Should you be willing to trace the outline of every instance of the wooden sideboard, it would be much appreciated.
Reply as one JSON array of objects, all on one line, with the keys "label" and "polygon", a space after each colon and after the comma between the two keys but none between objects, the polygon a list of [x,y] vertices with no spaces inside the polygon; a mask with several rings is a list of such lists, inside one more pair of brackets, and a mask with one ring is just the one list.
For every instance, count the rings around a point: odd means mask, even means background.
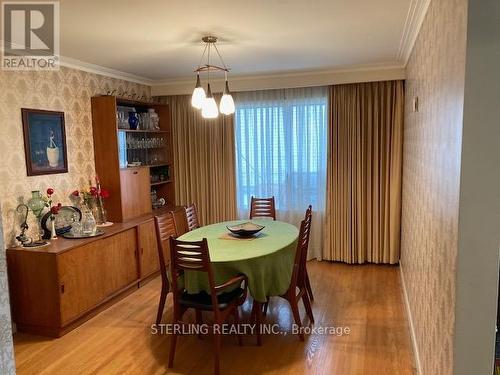
[{"label": "wooden sideboard", "polygon": [[[110,304],[141,286],[141,284],[159,272],[156,235],[153,215],[149,214],[105,228],[105,234],[95,238],[78,240],[60,238],[51,242],[48,246],[34,249],[26,248],[12,248],[7,250],[7,258],[12,312],[18,331],[56,337],[60,337],[104,309]],[[166,208],[153,213],[160,214],[170,210]]]}]

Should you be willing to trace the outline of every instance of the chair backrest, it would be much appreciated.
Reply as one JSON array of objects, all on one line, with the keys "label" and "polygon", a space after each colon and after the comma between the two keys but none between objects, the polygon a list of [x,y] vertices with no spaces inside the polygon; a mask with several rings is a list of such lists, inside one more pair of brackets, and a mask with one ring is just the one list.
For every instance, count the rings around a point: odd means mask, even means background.
[{"label": "chair backrest", "polygon": [[310,204],[306,211],[304,220],[301,223],[294,262],[294,267],[292,275],[292,286],[305,287],[307,254],[312,221],[312,207]]},{"label": "chair backrest", "polygon": [[160,266],[160,271],[163,279],[168,282],[167,272],[167,268],[170,263],[170,237],[174,237],[177,235],[176,232],[173,217],[171,212],[154,217],[157,237],[158,251],[159,260]]},{"label": "chair backrest", "polygon": [[179,290],[177,280],[186,271],[192,271],[203,272],[207,274],[214,311],[217,310],[217,294],[215,288],[215,283],[210,258],[208,244],[206,238],[200,241],[182,241],[171,237],[170,240],[171,274],[172,282],[172,286],[174,297],[174,304],[176,304],[179,293],[183,290]]},{"label": "chair backrest", "polygon": [[268,217],[276,220],[275,200],[274,196],[270,198],[256,198],[252,196],[250,204],[250,219],[257,218],[261,218]]},{"label": "chair backrest", "polygon": [[188,231],[188,225],[186,215],[186,210],[182,207],[178,207],[172,211],[171,212],[174,220],[175,228],[177,236],[181,236],[182,235]]},{"label": "chair backrest", "polygon": [[193,203],[186,206],[185,209],[187,221],[187,227],[188,231],[191,231],[200,227],[196,205]]}]

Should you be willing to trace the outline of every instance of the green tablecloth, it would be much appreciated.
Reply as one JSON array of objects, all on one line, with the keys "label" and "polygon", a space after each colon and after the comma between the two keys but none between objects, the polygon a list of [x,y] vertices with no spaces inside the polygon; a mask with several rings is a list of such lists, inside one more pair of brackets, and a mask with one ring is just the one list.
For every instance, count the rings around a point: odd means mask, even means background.
[{"label": "green tablecloth", "polygon": [[[285,293],[290,283],[298,235],[298,229],[294,226],[283,222],[261,219],[251,221],[265,226],[259,237],[252,240],[232,239],[221,239],[223,235],[229,232],[226,227],[227,226],[248,221],[244,220],[225,222],[209,225],[187,233],[179,237],[180,240],[189,241],[196,241],[207,237],[210,255],[213,266],[215,282],[219,284],[240,273],[247,275],[249,284],[249,291],[255,300],[262,302],[266,302],[266,296],[275,296]],[[184,274],[184,285],[188,293],[197,293],[204,290],[209,292],[208,281],[205,273],[190,271]]]}]

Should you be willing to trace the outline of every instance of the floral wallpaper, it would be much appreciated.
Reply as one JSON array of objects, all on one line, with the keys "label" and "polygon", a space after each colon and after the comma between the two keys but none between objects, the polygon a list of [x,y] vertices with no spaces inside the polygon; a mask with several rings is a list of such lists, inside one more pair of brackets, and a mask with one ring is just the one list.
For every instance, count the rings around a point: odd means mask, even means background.
[{"label": "floral wallpaper", "polygon": [[[18,224],[19,218],[15,211],[18,201],[29,199],[31,190],[44,190],[52,186],[55,190],[54,201],[66,204],[70,203],[67,197],[74,189],[88,186],[88,181],[95,175],[91,113],[91,97],[112,91],[149,96],[151,87],[87,72],[62,67],[59,71],[0,71],[0,206],[2,225],[0,223],[0,245],[4,248],[13,244],[15,236],[19,232]],[[52,175],[28,177],[26,171],[21,114],[21,108],[29,108],[61,111],[65,112],[65,121],[69,173]],[[6,271],[5,251],[0,250],[0,374],[15,374],[13,355],[8,286]],[[5,241],[2,241],[2,227]],[[32,218],[28,224],[33,224]]]},{"label": "floral wallpaper", "polygon": [[[403,176],[401,265],[407,291],[422,371],[424,375],[438,374],[444,375],[453,373],[453,343],[455,312],[455,276],[457,248],[461,150],[465,70],[467,0],[433,0],[430,5],[407,67]],[[419,97],[419,112],[413,112],[413,97]]]},{"label": "floral wallpaper", "polygon": [[[0,117],[1,121],[0,132],[0,150],[2,150],[2,159],[0,163],[0,203],[2,210],[4,235],[6,244],[11,246],[18,230],[18,216],[14,210],[21,199],[28,200],[32,190],[45,191],[49,186],[55,189],[54,202],[69,203],[68,196],[71,191],[88,186],[90,178],[94,178],[94,162],[91,111],[91,97],[113,91],[150,96],[151,87],[82,71],[61,67],[60,71],[30,71],[24,72],[0,71]],[[27,177],[26,170],[21,115],[21,108],[30,108],[63,111],[65,115],[65,122],[69,173],[62,174]]]}]

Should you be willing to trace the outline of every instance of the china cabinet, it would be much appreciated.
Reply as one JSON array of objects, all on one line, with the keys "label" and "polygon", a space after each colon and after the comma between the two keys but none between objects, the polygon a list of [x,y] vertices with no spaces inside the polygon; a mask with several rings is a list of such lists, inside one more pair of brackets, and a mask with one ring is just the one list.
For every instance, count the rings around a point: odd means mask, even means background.
[{"label": "china cabinet", "polygon": [[92,117],[96,171],[101,181],[101,185],[109,189],[111,194],[106,203],[109,220],[117,222],[125,221],[152,212],[154,208],[173,207],[175,202],[174,183],[174,170],[172,150],[172,136],[170,122],[170,114],[168,105],[151,102],[136,101],[107,95],[92,97]]}]

